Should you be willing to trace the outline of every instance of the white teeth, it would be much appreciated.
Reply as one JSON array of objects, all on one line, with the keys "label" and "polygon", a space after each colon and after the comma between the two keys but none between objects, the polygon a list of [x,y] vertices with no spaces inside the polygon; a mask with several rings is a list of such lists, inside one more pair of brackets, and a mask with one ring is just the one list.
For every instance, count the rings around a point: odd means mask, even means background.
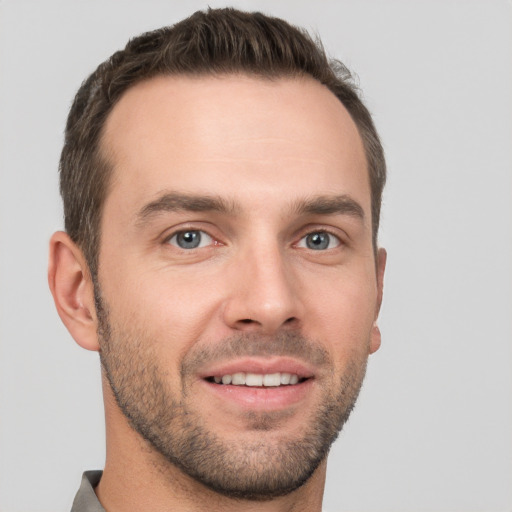
[{"label": "white teeth", "polygon": [[222,376],[214,376],[213,378],[215,383],[220,384],[242,385],[254,387],[277,387],[281,385],[294,385],[299,382],[299,378],[297,374],[284,373],[260,374],[239,372],[231,375],[227,374]]},{"label": "white teeth", "polygon": [[280,375],[279,373],[276,373],[272,374],[268,374],[264,375],[263,380],[263,385],[266,386],[279,386],[280,384]]},{"label": "white teeth", "polygon": [[246,374],[242,372],[238,373],[233,374],[232,380],[232,384],[235,385],[245,385],[246,383]]},{"label": "white teeth", "polygon": [[262,386],[263,384],[263,375],[259,374],[246,373],[246,385],[249,386]]},{"label": "white teeth", "polygon": [[290,382],[291,374],[287,373],[281,373],[280,379],[280,383],[284,385],[288,385]]}]

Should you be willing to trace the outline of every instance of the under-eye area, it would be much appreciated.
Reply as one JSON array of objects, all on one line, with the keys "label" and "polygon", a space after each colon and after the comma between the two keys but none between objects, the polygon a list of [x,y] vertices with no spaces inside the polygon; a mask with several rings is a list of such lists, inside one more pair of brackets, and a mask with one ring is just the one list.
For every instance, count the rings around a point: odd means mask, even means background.
[{"label": "under-eye area", "polygon": [[210,376],[206,378],[207,381],[213,383],[221,385],[247,386],[252,387],[275,387],[295,385],[310,379],[306,377],[301,377],[297,374],[282,372],[267,374],[263,374],[239,372],[232,374]]}]

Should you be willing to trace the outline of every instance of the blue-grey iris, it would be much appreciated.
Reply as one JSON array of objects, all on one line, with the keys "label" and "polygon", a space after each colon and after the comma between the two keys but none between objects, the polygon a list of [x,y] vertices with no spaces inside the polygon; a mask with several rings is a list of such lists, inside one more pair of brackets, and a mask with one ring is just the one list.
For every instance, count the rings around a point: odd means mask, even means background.
[{"label": "blue-grey iris", "polygon": [[306,244],[309,249],[320,250],[327,249],[329,245],[330,241],[330,237],[328,233],[322,232],[310,233],[306,238]]},{"label": "blue-grey iris", "polygon": [[176,237],[176,242],[179,247],[185,249],[193,249],[198,247],[201,242],[201,231],[185,231],[177,234]]}]

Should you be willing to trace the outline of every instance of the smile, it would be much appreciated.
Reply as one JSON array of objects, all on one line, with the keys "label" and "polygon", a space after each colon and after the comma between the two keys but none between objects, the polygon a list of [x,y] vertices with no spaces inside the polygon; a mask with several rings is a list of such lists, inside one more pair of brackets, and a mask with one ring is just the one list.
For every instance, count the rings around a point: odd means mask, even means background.
[{"label": "smile", "polygon": [[207,378],[208,381],[223,385],[259,387],[274,387],[294,385],[305,380],[303,377],[302,379],[296,374],[284,372],[268,373],[264,374],[244,372],[239,372],[231,374],[218,375]]},{"label": "smile", "polygon": [[286,409],[306,400],[315,393],[318,370],[315,366],[293,357],[278,356],[264,357],[252,356],[234,359],[228,361],[224,360],[208,364],[208,368],[201,369],[198,373],[199,380],[202,384],[204,390],[211,394],[207,400],[216,409],[220,408],[225,411],[257,411],[266,412]]}]

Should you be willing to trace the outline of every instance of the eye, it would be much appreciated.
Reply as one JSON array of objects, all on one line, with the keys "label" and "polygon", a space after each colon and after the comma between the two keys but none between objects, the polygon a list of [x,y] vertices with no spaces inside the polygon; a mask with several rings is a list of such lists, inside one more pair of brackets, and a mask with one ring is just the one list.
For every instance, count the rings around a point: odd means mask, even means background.
[{"label": "eye", "polygon": [[318,251],[323,250],[332,249],[340,246],[341,242],[339,238],[332,234],[324,231],[319,231],[310,233],[301,239],[297,245],[297,247],[300,247]]},{"label": "eye", "polygon": [[199,230],[187,230],[183,231],[180,231],[176,233],[169,239],[167,243],[183,249],[187,250],[205,247],[213,243],[212,237],[203,231]]}]

